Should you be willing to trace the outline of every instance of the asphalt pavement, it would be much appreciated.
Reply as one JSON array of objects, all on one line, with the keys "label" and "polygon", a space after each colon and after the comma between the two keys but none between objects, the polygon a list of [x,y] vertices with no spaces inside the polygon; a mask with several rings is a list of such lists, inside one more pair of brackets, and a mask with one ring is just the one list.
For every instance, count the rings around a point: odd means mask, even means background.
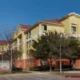
[{"label": "asphalt pavement", "polygon": [[31,72],[33,73],[22,74],[18,74],[4,75],[0,75],[0,80],[80,80],[80,78],[72,78],[68,77],[70,78],[65,78],[64,76],[56,75],[52,73],[44,72]]}]

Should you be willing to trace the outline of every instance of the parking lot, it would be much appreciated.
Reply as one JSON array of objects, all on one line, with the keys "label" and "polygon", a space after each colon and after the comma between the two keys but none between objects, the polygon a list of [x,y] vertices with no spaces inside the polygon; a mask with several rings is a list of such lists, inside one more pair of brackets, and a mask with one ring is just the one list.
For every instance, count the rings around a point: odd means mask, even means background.
[{"label": "parking lot", "polygon": [[4,75],[0,75],[0,80],[80,80],[79,78],[71,79],[73,78],[65,78],[63,75],[63,77],[49,73],[44,73],[46,72],[42,73],[44,72],[35,72],[31,73],[23,74],[18,74]]}]

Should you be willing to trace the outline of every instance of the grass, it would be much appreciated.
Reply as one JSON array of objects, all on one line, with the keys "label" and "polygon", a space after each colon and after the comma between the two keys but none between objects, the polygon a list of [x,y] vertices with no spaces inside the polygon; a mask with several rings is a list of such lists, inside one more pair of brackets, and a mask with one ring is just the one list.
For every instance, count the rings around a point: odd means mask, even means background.
[{"label": "grass", "polygon": [[30,73],[32,72],[24,71],[26,72],[21,71],[23,72],[14,72],[6,71],[2,71],[4,72],[0,72],[0,75],[4,75],[11,74],[23,74]]}]

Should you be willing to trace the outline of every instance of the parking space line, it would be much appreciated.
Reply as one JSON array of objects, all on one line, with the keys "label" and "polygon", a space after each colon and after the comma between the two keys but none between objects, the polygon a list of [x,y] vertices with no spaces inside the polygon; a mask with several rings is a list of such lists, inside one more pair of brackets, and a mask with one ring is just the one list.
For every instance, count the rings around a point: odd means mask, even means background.
[{"label": "parking space line", "polygon": [[3,76],[8,80],[13,80],[7,76]]}]

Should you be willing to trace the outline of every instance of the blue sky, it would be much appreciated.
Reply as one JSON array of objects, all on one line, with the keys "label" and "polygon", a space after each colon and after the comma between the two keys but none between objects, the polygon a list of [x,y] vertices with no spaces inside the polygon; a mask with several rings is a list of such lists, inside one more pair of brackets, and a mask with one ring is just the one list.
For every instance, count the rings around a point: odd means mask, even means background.
[{"label": "blue sky", "polygon": [[19,25],[17,24],[25,24],[32,25],[37,22],[42,20],[60,18],[65,15],[72,12],[75,12],[80,14],[80,0],[0,0],[0,32],[1,30],[0,34],[3,30],[4,32],[4,26],[5,28],[8,27],[12,30],[16,27]]}]

